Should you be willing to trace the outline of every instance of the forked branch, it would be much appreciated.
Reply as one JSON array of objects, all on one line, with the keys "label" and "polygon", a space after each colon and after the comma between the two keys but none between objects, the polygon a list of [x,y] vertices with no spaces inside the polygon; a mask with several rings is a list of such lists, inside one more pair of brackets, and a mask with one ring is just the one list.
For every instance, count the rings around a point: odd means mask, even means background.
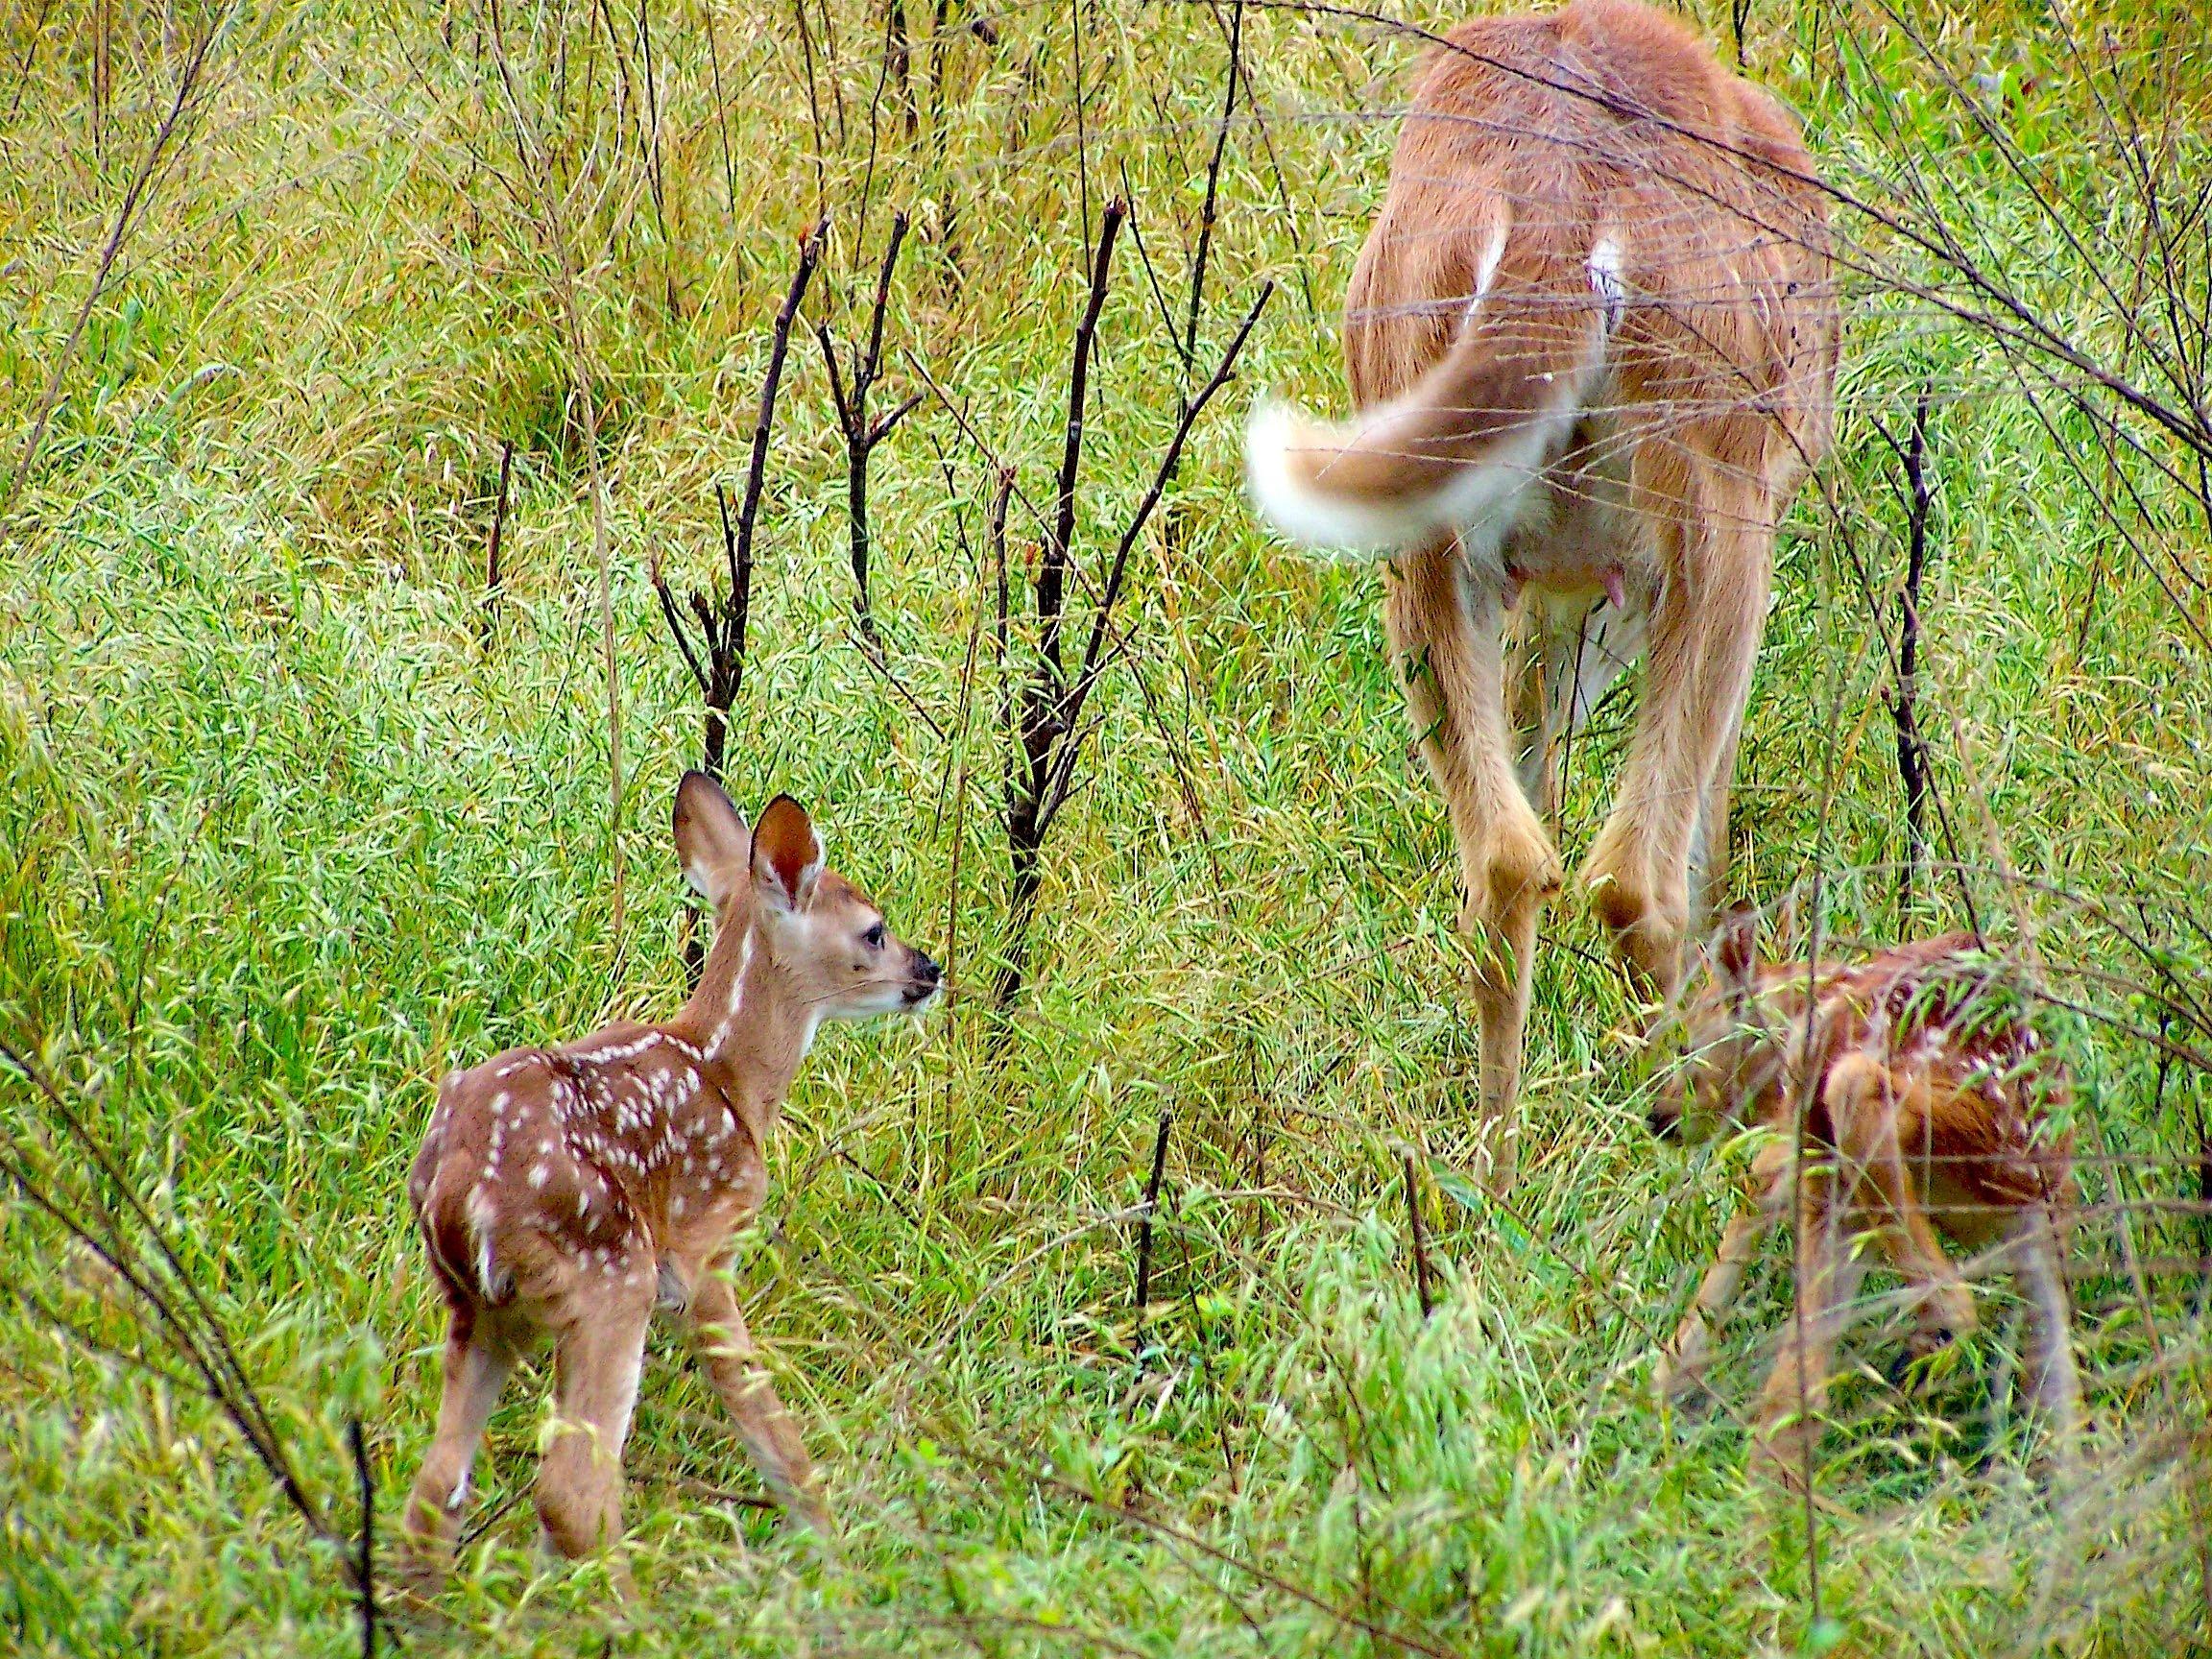
[{"label": "forked branch", "polygon": [[[222,1318],[181,1253],[91,1123],[91,1115],[69,1097],[27,1051],[0,1039],[0,1079],[21,1080],[39,1105],[7,1115],[8,1131],[0,1136],[0,1183],[14,1188],[28,1209],[52,1222],[95,1262],[109,1283],[127,1292],[143,1337],[139,1346],[120,1345],[25,1277],[0,1278],[0,1289],[50,1327],[96,1353],[184,1388],[200,1392],[228,1420],[273,1485],[311,1536],[333,1550],[357,1599],[369,1646],[388,1619],[374,1593],[370,1521],[356,1539],[346,1538],[310,1494]],[[47,1178],[62,1163],[27,1129],[38,1112],[73,1145],[66,1162],[107,1189],[108,1196],[68,1193]],[[163,1363],[148,1349],[165,1350],[176,1364]]]},{"label": "forked branch", "polygon": [[[1124,525],[1095,596],[1083,651],[1071,670],[1065,654],[1067,577],[1073,565],[1077,494],[1094,334],[1109,285],[1114,247],[1127,214],[1126,203],[1117,200],[1104,212],[1070,366],[1069,405],[1052,518],[1038,559],[1033,589],[1039,652],[1017,698],[1010,694],[1007,831],[1011,877],[1010,939],[997,988],[1000,1006],[1011,1004],[1025,979],[1028,938],[1041,880],[1043,840],[1075,787],[1081,754],[1096,720],[1087,718],[1089,701],[1115,653],[1108,652],[1115,610],[1124,592],[1131,555],[1177,473],[1185,445],[1201,413],[1232,376],[1236,361],[1272,294],[1272,283],[1263,287],[1207,383],[1185,405],[1151,484]],[[994,557],[1004,569],[1003,505],[1009,491],[1003,486],[993,522]]]},{"label": "forked branch", "polygon": [[1898,600],[1900,635],[1895,688],[1887,697],[1896,733],[1899,773],[1905,795],[1907,844],[1899,874],[1899,910],[1909,914],[1912,906],[1916,876],[1928,857],[1926,816],[1929,789],[1927,748],[1917,721],[1918,668],[1921,637],[1921,591],[1926,564],[1932,493],[1927,471],[1930,392],[1924,387],[1917,399],[1910,435],[1902,444],[1878,422],[1884,438],[1897,454],[1904,472],[1903,491],[1907,515],[1907,571]]},{"label": "forked branch", "polygon": [[880,267],[865,348],[854,344],[847,368],[842,372],[829,323],[818,324],[816,332],[830,380],[833,402],[846,444],[851,565],[855,583],[855,612],[862,633],[872,644],[878,640],[870,595],[871,537],[868,507],[868,470],[873,451],[922,400],[922,393],[912,395],[887,414],[871,421],[868,406],[870,395],[880,377],[885,324],[894,272],[910,225],[906,213],[896,213]]}]

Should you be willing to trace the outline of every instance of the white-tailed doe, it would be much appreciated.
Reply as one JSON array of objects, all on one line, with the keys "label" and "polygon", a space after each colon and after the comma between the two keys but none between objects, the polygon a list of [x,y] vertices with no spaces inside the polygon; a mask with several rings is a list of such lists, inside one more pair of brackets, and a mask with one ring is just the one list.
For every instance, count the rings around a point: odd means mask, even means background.
[{"label": "white-tailed doe", "polygon": [[1732,1303],[1763,1237],[1795,1204],[1798,1304],[1753,1417],[1755,1470],[1797,1485],[1826,1397],[1834,1355],[1865,1264],[1857,1245],[1871,1235],[1919,1304],[1909,1353],[1921,1356],[1975,1328],[1974,1297],[1936,1236],[1994,1253],[2017,1277],[2026,1306],[2032,1390],[2065,1455],[2080,1415],[2061,1252],[2074,1209],[2072,1136],[2056,1125],[2071,1099],[2070,1078],[2029,1020],[2025,998],[1997,962],[1962,934],[1903,945],[1851,966],[1760,965],[1755,911],[1735,912],[1720,935],[1710,983],[1686,1010],[1686,1055],[1649,1115],[1661,1137],[1697,1139],[1725,1124],[1772,1132],[1751,1165],[1752,1209],[1730,1221],[1718,1257],[1660,1366],[1660,1387],[1685,1404],[1702,1389],[1713,1328]]},{"label": "white-tailed doe", "polygon": [[446,1076],[409,1183],[409,1197],[450,1317],[438,1431],[404,1512],[419,1579],[443,1577],[484,1427],[517,1358],[550,1342],[554,1352],[556,1418],[536,1483],[543,1543],[563,1555],[577,1556],[619,1538],[622,1451],[637,1388],[647,1324],[657,1302],[686,1316],[704,1365],[762,1476],[791,1512],[827,1530],[828,1518],[802,1441],[758,1358],[723,1269],[733,1233],[759,1210],[767,1189],[763,1148],[820,1022],[922,1008],[941,988],[938,965],[887,932],[880,910],[852,883],[826,869],[822,843],[803,807],[785,795],[772,802],[752,832],[718,784],[693,771],[677,791],[673,833],[685,877],[715,908],[714,938],[694,995],[665,1025],[620,1022],[565,1046],[514,1049]]},{"label": "white-tailed doe", "polygon": [[1383,204],[1350,281],[1342,332],[1357,418],[1334,427],[1264,404],[1247,433],[1248,482],[1261,512],[1293,540],[1394,562],[1384,622],[1417,736],[1447,803],[1461,862],[1465,926],[1478,934],[1481,1097],[1499,1183],[1514,1169],[1515,1103],[1537,921],[1563,878],[1551,837],[1565,744],[1623,667],[1644,654],[1644,690],[1612,810],[1581,875],[1622,954],[1653,993],[1672,992],[1693,921],[1692,867],[1702,865],[1699,904],[1722,891],[1730,777],[1768,596],[1775,528],[1800,480],[1828,445],[1838,337],[1823,195],[1791,118],[1672,20],[1629,0],[1575,0],[1550,15],[1483,18],[1458,26],[1431,53],[1407,112]]}]

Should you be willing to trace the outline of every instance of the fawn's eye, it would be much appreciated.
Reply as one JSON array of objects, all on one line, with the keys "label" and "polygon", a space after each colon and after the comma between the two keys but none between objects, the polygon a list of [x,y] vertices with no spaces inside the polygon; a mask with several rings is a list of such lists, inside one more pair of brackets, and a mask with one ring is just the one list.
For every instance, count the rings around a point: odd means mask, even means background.
[{"label": "fawn's eye", "polygon": [[879,921],[862,934],[861,941],[870,951],[880,950],[884,947],[887,935],[883,923]]}]

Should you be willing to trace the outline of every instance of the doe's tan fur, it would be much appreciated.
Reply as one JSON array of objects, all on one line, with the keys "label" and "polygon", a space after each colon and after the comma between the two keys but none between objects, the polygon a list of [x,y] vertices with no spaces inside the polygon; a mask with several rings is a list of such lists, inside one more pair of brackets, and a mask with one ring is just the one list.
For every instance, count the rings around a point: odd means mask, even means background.
[{"label": "doe's tan fur", "polygon": [[1973,1295],[1937,1237],[1996,1255],[2016,1276],[2026,1303],[2031,1389],[2065,1455],[2079,1428],[2080,1399],[2061,1252],[2074,1211],[2072,1135],[2054,1126],[2071,1099],[2070,1078],[2026,1016],[2024,994],[1966,934],[1907,944],[1852,966],[1760,965],[1754,913],[1739,910],[1722,932],[1710,983],[1685,1012],[1686,1059],[1650,1113],[1656,1133],[1696,1138],[1722,1124],[1773,1131],[1751,1166],[1752,1208],[1735,1218],[1660,1366],[1660,1388],[1684,1404],[1701,1392],[1713,1328],[1727,1311],[1767,1231],[1794,1210],[1798,1304],[1754,1413],[1754,1469],[1786,1484],[1798,1485],[1864,1263],[1857,1243],[1870,1235],[1919,1304],[1910,1352],[1922,1355],[1976,1327]]},{"label": "doe's tan fur", "polygon": [[516,1360],[549,1340],[554,1350],[556,1419],[535,1489],[544,1544],[574,1557],[618,1539],[622,1451],[638,1384],[647,1323],[657,1303],[685,1315],[703,1363],[761,1475],[792,1512],[826,1531],[829,1522],[802,1439],[762,1367],[724,1271],[733,1233],[757,1213],[766,1194],[765,1144],[820,1022],[922,1007],[940,988],[937,964],[889,934],[874,902],[825,864],[821,842],[805,811],[787,796],[771,803],[753,832],[711,779],[691,772],[678,789],[673,832],[687,878],[715,907],[715,934],[694,995],[666,1024],[616,1023],[567,1045],[509,1050],[445,1078],[407,1190],[449,1318],[439,1424],[402,1518],[417,1582],[427,1588],[443,1578],[483,1429]]},{"label": "doe's tan fur", "polygon": [[1395,560],[1385,625],[1424,756],[1447,801],[1461,863],[1465,926],[1482,937],[1475,986],[1481,1033],[1481,1095],[1499,1181],[1513,1171],[1516,1096],[1536,923],[1563,878],[1551,836],[1562,746],[1621,670],[1644,653],[1643,701],[1612,810],[1581,871],[1596,908],[1647,989],[1671,993],[1693,920],[1693,866],[1710,896],[1724,878],[1729,781],[1768,597],[1775,526],[1801,479],[1828,445],[1838,341],[1823,200],[1792,123],[1767,95],[1724,70],[1675,22],[1629,0],[1576,0],[1549,14],[1463,23],[1430,57],[1407,112],[1385,199],[1351,278],[1342,338],[1358,417],[1338,427],[1263,404],[1247,433],[1247,474],[1259,510],[1295,540]]}]

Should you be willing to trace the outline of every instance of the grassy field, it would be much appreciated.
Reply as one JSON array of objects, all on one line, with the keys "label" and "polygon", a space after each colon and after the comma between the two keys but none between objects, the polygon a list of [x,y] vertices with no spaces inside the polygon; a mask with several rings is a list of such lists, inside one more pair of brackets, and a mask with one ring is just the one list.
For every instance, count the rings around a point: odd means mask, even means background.
[{"label": "grassy field", "polygon": [[[30,1653],[342,1654],[362,1641],[341,1546],[360,1525],[349,1425],[359,1423],[382,1540],[435,1407],[442,1331],[401,1191],[435,1078],[505,1046],[674,1009],[687,926],[666,807],[703,716],[651,586],[725,578],[717,490],[739,494],[771,334],[806,228],[830,225],[777,412],[727,776],[741,804],[787,789],[813,805],[836,861],[949,966],[956,995],[926,1023],[836,1030],[803,1073],[738,1284],[840,1517],[834,1552],[779,1525],[674,1333],[656,1332],[629,1462],[628,1554],[639,1595],[618,1603],[601,1565],[550,1571],[530,1551],[539,1382],[510,1391],[451,1592],[393,1613],[404,1652],[2151,1654],[2212,1641],[2200,1115],[2212,1096],[2212,496],[2205,491],[2212,38],[2187,0],[2066,8],[1755,1],[1701,21],[1803,114],[1839,205],[1849,292],[1839,451],[1792,517],[1739,772],[1736,884],[1834,942],[1974,924],[2033,953],[2080,1083],[2085,1223],[2073,1244],[2094,1454],[2080,1481],[2041,1479],[2013,1403],[2010,1321],[1996,1285],[1984,1332],[1914,1393],[1883,1378],[1903,1328],[1890,1281],[1873,1280],[1812,1516],[1745,1484],[1742,1417],[1789,1301],[1777,1248],[1724,1348],[1725,1408],[1701,1421],[1650,1400],[1655,1334],[1672,1328],[1733,1201],[1743,1147],[1683,1154],[1646,1129],[1638,1012],[1572,898],[1554,908],[1531,1016],[1523,1177],[1509,1211],[1462,1173],[1472,1163],[1473,1016],[1440,801],[1412,757],[1381,644],[1381,572],[1311,565],[1269,543],[1239,493],[1238,431],[1255,389],[1340,408],[1334,317],[1384,173],[1416,41],[1353,11],[1169,4],[19,4],[0,22],[0,1643]],[[992,1004],[1010,943],[1004,704],[1037,647],[1029,577],[1050,513],[1088,249],[1126,195],[1125,233],[1097,329],[1070,603],[1079,643],[1114,547],[1206,374],[1265,281],[1276,292],[1137,541],[1065,813],[1051,827],[1021,997]],[[854,622],[844,453],[813,325],[864,335],[895,209],[914,226],[890,290],[880,410],[924,399],[873,455],[878,646]],[[1928,567],[1916,702],[1936,806],[1911,902],[1891,701],[1909,530],[1902,455],[1925,395]],[[317,1536],[95,1241],[195,1328],[219,1324],[325,1538]],[[1625,727],[1613,704],[1573,758],[1563,844],[1587,845]],[[1166,1147],[1141,1316],[1138,1223],[1162,1119]],[[1011,468],[1009,623],[987,526]],[[1435,1309],[1424,1318],[1407,1214],[1424,1217]]]}]

